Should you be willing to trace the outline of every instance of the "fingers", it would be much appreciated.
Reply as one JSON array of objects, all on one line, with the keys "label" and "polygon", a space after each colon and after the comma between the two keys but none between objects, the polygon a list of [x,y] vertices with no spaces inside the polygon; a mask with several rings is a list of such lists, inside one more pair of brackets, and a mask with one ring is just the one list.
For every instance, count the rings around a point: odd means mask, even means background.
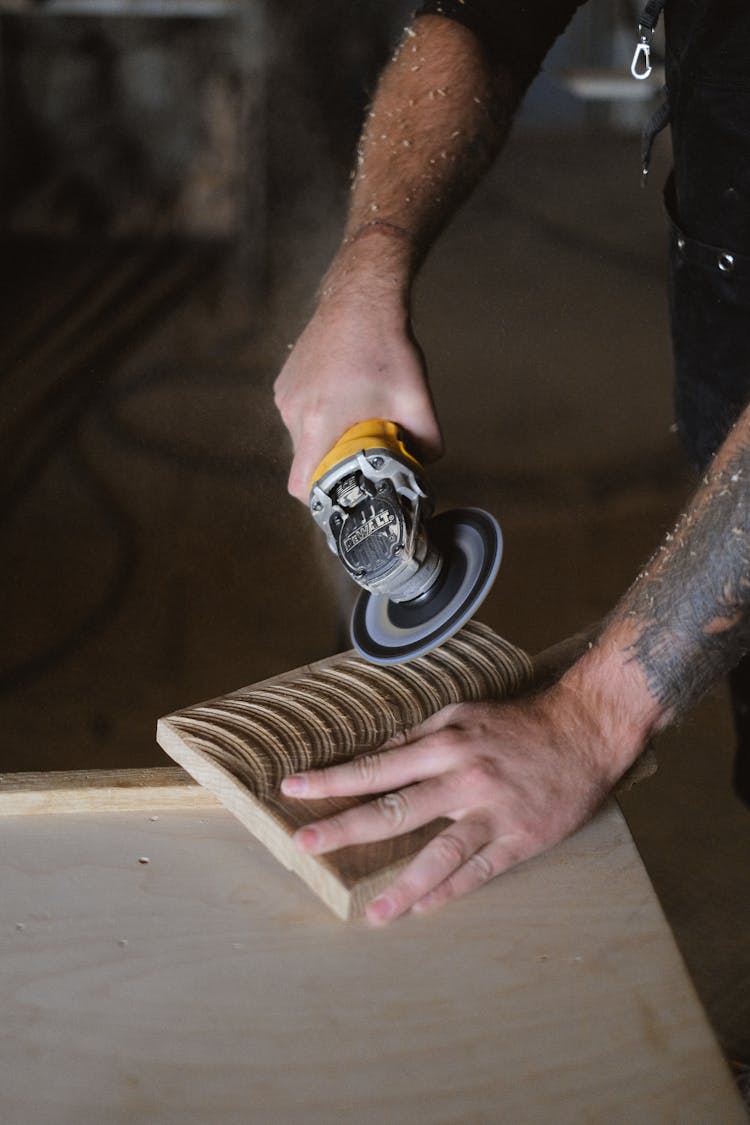
[{"label": "fingers", "polygon": [[423,433],[419,440],[419,449],[421,460],[427,463],[432,463],[438,460],[443,456],[445,448],[443,436],[436,419],[433,419],[435,423],[433,427]]},{"label": "fingers", "polygon": [[381,751],[389,751],[397,747],[412,746],[416,743],[426,740],[428,736],[435,735],[449,727],[457,726],[467,709],[467,704],[451,704],[434,713],[422,722],[396,734],[382,745]]},{"label": "fingers", "polygon": [[426,383],[418,386],[415,393],[410,397],[402,398],[399,411],[399,421],[410,436],[415,454],[426,464],[439,460],[444,452],[444,439],[428,387]]},{"label": "fingers", "polygon": [[309,422],[296,444],[288,481],[288,490],[290,494],[304,503],[308,503],[315,470],[339,436],[338,423],[327,430],[323,425],[317,425],[313,428]]},{"label": "fingers", "polygon": [[309,467],[295,458],[292,464],[287,483],[287,491],[294,498],[307,505],[310,494],[311,475],[315,467]]},{"label": "fingers", "polygon": [[[462,820],[452,823],[424,847],[396,881],[367,907],[367,919],[375,924],[382,924],[399,916],[421,901],[437,887],[442,887],[454,872],[465,870],[472,863],[491,837],[490,823],[482,817],[467,817]],[[484,860],[480,869],[484,872]],[[491,878],[491,872],[485,878]]]},{"label": "fingers", "polygon": [[359,844],[388,839],[410,831],[440,817],[447,801],[444,782],[439,778],[387,793],[373,800],[304,827],[295,834],[295,841],[300,849],[311,854],[322,854],[353,844]]},{"label": "fingers", "polygon": [[327,768],[289,776],[282,781],[281,788],[285,796],[312,798],[364,795],[383,792],[424,780],[449,768],[453,759],[450,748],[438,739],[424,737],[418,745],[410,744],[382,752],[359,755],[345,763]]},{"label": "fingers", "polygon": [[416,913],[423,913],[436,909],[452,899],[470,893],[492,879],[508,870],[523,859],[528,858],[503,840],[499,839],[471,855],[465,863],[413,904],[412,910]]},{"label": "fingers", "polygon": [[[509,837],[492,840],[492,830],[488,821],[467,818],[452,825],[427,845],[397,880],[366,908],[367,920],[376,925],[383,925],[411,909],[415,913],[424,913],[438,908],[451,899],[470,893],[530,856],[531,852],[526,853]],[[458,847],[459,840],[463,845],[463,850]],[[427,855],[434,848],[435,855]]]}]

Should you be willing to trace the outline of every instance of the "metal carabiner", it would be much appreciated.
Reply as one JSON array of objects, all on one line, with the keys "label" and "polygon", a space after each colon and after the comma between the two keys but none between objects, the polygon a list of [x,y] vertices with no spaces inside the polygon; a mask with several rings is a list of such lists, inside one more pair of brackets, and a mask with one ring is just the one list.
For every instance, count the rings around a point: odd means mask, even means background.
[{"label": "metal carabiner", "polygon": [[639,28],[639,39],[633,57],[631,64],[631,73],[634,78],[638,80],[646,80],[651,74],[653,69],[650,62],[652,33],[641,26]]}]

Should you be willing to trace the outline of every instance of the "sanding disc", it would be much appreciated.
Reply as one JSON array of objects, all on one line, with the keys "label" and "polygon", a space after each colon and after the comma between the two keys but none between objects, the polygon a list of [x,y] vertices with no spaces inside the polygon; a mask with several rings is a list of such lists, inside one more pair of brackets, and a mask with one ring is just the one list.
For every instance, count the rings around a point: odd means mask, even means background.
[{"label": "sanding disc", "polygon": [[443,513],[429,522],[427,532],[444,560],[441,576],[429,592],[409,602],[395,603],[385,596],[362,592],[355,606],[351,626],[352,641],[359,653],[371,662],[379,664],[401,663],[431,650],[456,632],[476,611],[494,582],[502,556],[502,535],[497,521],[488,513],[480,509],[460,509]]}]

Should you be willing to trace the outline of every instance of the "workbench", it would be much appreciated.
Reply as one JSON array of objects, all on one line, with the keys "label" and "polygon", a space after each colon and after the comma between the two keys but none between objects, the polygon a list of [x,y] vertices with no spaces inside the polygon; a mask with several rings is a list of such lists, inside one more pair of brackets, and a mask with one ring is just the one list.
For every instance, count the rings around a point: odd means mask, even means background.
[{"label": "workbench", "polygon": [[745,1113],[617,805],[610,803],[572,839],[431,916],[408,917],[383,930],[340,921],[206,793],[175,770],[128,772],[103,782],[95,774],[49,786],[43,779],[20,786],[1,778],[0,933],[0,1120],[6,1125],[251,1123],[426,1122],[685,1123],[746,1122]]}]

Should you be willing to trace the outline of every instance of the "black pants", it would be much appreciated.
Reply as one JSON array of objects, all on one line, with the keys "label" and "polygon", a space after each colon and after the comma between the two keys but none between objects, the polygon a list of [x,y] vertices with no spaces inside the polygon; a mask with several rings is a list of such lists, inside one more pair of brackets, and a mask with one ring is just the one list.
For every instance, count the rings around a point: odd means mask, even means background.
[{"label": "black pants", "polygon": [[[667,36],[667,75],[675,168],[667,185],[666,200],[671,222],[669,296],[675,367],[675,407],[680,435],[694,468],[701,473],[750,399],[750,0],[671,0],[665,11]],[[750,655],[729,676],[738,743],[734,780],[739,793],[750,805]]]}]

